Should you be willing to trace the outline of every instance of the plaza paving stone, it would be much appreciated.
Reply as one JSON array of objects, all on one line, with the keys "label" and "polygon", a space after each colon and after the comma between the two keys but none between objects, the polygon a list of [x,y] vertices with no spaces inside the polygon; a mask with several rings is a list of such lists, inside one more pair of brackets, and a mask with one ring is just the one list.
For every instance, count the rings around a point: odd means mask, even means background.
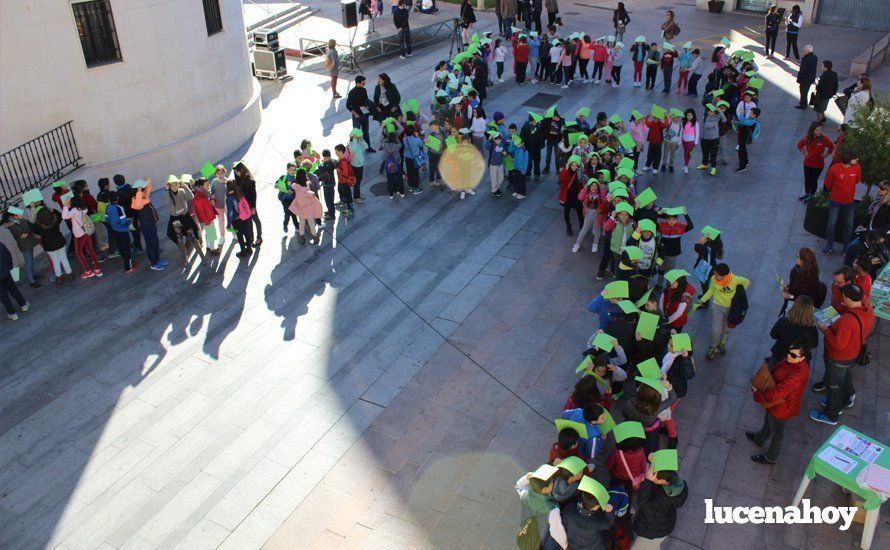
[{"label": "plaza paving stone", "polygon": [[[259,181],[265,245],[255,257],[238,264],[230,241],[222,258],[205,265],[183,264],[168,242],[163,243],[169,270],[123,277],[115,260],[106,264],[107,278],[28,292],[34,307],[16,324],[3,323],[0,345],[0,546],[7,548],[511,548],[520,514],[512,483],[545,459],[555,431],[547,420],[557,415],[575,380],[572,367],[597,321],[584,306],[603,286],[593,278],[599,257],[586,250],[571,255],[552,177],[531,186],[526,201],[494,200],[482,192],[463,201],[439,188],[392,202],[370,192],[352,220],[339,219],[316,252],[280,230],[281,213],[272,184],[301,138],[310,137],[318,150],[342,141],[350,129],[344,101],[331,102],[323,68],[306,63],[286,85],[264,83],[264,123],[254,138],[225,160],[245,159]],[[640,178],[666,204],[686,204],[697,226],[712,224],[724,230],[729,265],[752,280],[749,318],[732,335],[725,358],[703,360],[709,320],[701,314],[690,325],[700,371],[679,410],[681,472],[690,483],[690,497],[665,548],[837,548],[858,542],[861,525],[843,533],[831,526],[703,525],[704,497],[723,505],[789,505],[807,460],[832,429],[799,418],[790,423],[780,462],[768,469],[747,460],[754,451],[743,432],[760,425],[761,411],[750,399],[747,377],[772,344],[767,335],[780,303],[772,274],[787,271],[798,247],[820,245],[802,229],[800,158],[793,146],[813,117],[792,109],[796,87],[789,64],[758,59],[769,82],[762,98],[764,133],[751,149],[752,167],[742,176],[723,169],[718,179],[680,172]],[[540,92],[560,94],[563,112],[584,106],[621,114],[656,103],[687,107],[697,102],[638,89],[516,87],[505,83],[491,90],[488,104],[519,122],[527,99]],[[841,417],[843,423],[890,442],[887,324],[881,323],[871,341],[875,362],[856,371],[857,403]],[[686,39],[708,46],[727,33],[739,47],[755,40],[760,18],[711,14],[675,4]],[[447,46],[420,48],[409,63],[390,58],[365,68],[366,73],[389,72],[406,97],[426,97],[431,68]],[[808,25],[801,40],[828,51],[841,73],[877,33]],[[633,20],[629,34],[656,34],[663,5],[643,0],[628,2]],[[608,12],[577,4],[567,22],[596,17],[576,26],[606,33]],[[819,504],[846,505],[837,487],[817,480],[808,494]],[[875,549],[890,540],[890,523],[879,523]],[[839,263],[837,256],[820,260],[824,280]],[[380,181],[372,155],[364,189]],[[692,266],[690,235],[679,265]],[[480,13],[480,28],[494,28],[492,15]],[[813,379],[823,373],[820,359],[813,367]]]}]

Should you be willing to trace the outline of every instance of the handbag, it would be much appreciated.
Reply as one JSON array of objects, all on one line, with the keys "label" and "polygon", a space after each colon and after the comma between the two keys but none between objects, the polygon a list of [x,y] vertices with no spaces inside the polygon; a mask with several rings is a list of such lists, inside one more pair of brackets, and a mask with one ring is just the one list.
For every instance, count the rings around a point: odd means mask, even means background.
[{"label": "handbag", "polygon": [[811,92],[810,94],[809,101],[809,105],[814,106],[818,105],[817,104],[817,97],[815,92]]},{"label": "handbag", "polygon": [[705,256],[698,261],[694,267],[693,273],[701,283],[705,283],[709,278],[711,272],[710,257],[711,251],[708,249]]},{"label": "handbag", "polygon": [[867,366],[871,361],[872,357],[867,345],[865,342],[866,337],[863,333],[863,327],[861,321],[857,315],[853,314],[854,317],[859,325],[860,331],[861,347],[859,353],[856,358],[856,363],[861,366]]},{"label": "handbag", "polygon": [[540,550],[542,543],[537,520],[535,516],[529,516],[522,524],[516,536],[516,543],[517,547],[523,550]]},{"label": "handbag", "polygon": [[834,98],[834,102],[841,112],[845,114],[849,101],[849,96],[843,95],[839,95]]},{"label": "handbag", "polygon": [[[776,384],[768,365],[765,361],[755,373],[750,382],[752,387],[756,390],[761,392],[775,388]],[[782,403],[784,399],[773,402],[767,402],[761,403],[764,408],[770,408]]]}]

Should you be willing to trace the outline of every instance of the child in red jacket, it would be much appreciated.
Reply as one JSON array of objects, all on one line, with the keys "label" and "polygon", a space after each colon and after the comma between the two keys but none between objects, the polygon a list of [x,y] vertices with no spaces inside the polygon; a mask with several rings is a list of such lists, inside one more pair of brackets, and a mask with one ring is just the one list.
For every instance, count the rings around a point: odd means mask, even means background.
[{"label": "child in red jacket", "polygon": [[597,39],[592,48],[594,65],[592,73],[593,84],[600,84],[602,79],[603,71],[604,66],[608,58],[608,50],[604,44],[602,39]]},{"label": "child in red jacket", "polygon": [[355,183],[356,179],[344,145],[339,144],[335,146],[335,153],[338,159],[336,171],[338,183],[338,191],[341,202],[345,204],[348,216],[355,215],[352,194],[352,187]]},{"label": "child in red jacket", "polygon": [[643,119],[649,130],[647,135],[648,147],[646,165],[643,169],[644,172],[650,169],[655,174],[657,174],[661,161],[661,155],[663,139],[663,132],[670,124],[670,119],[666,116],[662,119],[655,119],[650,115],[646,115]]},{"label": "child in red jacket", "polygon": [[644,430],[639,422],[628,422],[620,423],[615,429],[616,447],[606,460],[605,465],[611,473],[613,480],[623,483],[629,495],[636,491],[644,479],[648,466],[647,457],[644,449],[646,441],[642,435]]}]

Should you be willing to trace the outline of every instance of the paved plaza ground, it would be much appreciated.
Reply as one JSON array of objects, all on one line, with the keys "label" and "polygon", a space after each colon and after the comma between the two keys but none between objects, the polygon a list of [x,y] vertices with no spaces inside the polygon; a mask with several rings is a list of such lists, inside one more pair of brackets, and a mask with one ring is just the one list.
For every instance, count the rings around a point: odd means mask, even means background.
[{"label": "paved plaza ground", "polygon": [[[304,137],[319,149],[343,142],[350,128],[344,101],[332,102],[323,69],[307,64],[286,84],[263,84],[264,122],[254,138],[225,160],[244,159],[258,179],[265,245],[249,261],[239,262],[229,242],[221,259],[205,266],[183,265],[168,241],[162,244],[171,268],[124,277],[113,260],[102,279],[27,292],[34,306],[19,322],[0,327],[0,547],[83,549],[138,548],[374,548],[512,548],[520,513],[512,484],[523,473],[545,461],[556,432],[552,424],[576,378],[572,370],[597,321],[584,307],[606,282],[593,279],[599,255],[571,252],[553,177],[531,186],[527,200],[493,199],[483,192],[462,201],[440,188],[390,202],[374,169],[366,170],[366,200],[352,220],[339,219],[318,253],[281,232],[281,209],[271,185]],[[755,450],[743,432],[761,425],[761,410],[751,399],[748,377],[773,342],[767,335],[781,303],[772,277],[789,269],[799,246],[820,246],[803,228],[801,157],[794,148],[814,115],[792,109],[796,87],[791,64],[764,60],[752,45],[767,81],[762,98],[763,134],[751,149],[752,165],[743,175],[724,168],[716,179],[692,172],[640,177],[666,205],[686,204],[697,227],[710,224],[723,229],[729,266],[752,280],[749,317],[731,336],[726,357],[704,360],[709,319],[700,313],[690,324],[699,371],[679,412],[681,473],[689,481],[690,495],[666,549],[847,549],[859,541],[861,525],[843,533],[834,526],[704,525],[704,498],[723,506],[789,505],[809,458],[833,429],[801,417],[789,423],[781,459],[770,468],[749,461]],[[625,114],[652,104],[701,107],[690,99],[632,88],[516,86],[504,83],[491,90],[487,105],[519,123],[536,93],[558,94],[561,111],[572,114],[580,106]],[[756,41],[761,19],[742,15],[710,15],[690,5],[644,0],[627,2],[633,19],[628,34],[656,35],[664,7],[676,9],[685,39],[709,47],[725,34],[740,48]],[[889,325],[882,321],[870,341],[875,361],[855,373],[858,398],[841,422],[890,443]],[[390,59],[365,67],[366,75],[389,72],[405,97],[426,97],[433,64],[446,56],[447,42],[418,50],[410,62]],[[849,64],[878,34],[809,24],[800,39],[834,61],[844,79]],[[601,6],[565,3],[567,27],[604,35],[612,22]],[[837,486],[816,480],[808,493],[817,505],[848,505]],[[880,521],[873,548],[888,547],[890,521]],[[693,237],[688,236],[679,265],[691,270]],[[824,281],[841,260],[819,257]],[[480,26],[494,28],[492,14],[479,14]],[[840,113],[833,112],[828,134],[832,136]],[[821,359],[813,367],[813,378],[822,375]]]}]

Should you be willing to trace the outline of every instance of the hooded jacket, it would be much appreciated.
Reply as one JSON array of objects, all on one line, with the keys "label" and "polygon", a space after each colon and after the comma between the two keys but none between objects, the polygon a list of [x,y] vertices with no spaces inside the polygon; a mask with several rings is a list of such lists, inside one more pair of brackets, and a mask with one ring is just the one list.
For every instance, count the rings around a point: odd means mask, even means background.
[{"label": "hooded jacket", "polygon": [[675,475],[673,482],[667,485],[657,485],[648,480],[643,481],[637,494],[637,512],[633,520],[632,529],[639,536],[651,539],[655,539],[668,536],[675,529],[677,518],[677,511],[686,501],[688,494],[688,488],[686,482],[679,475]]},{"label": "hooded jacket", "polygon": [[779,420],[788,420],[797,416],[800,411],[803,393],[806,388],[809,377],[809,365],[805,360],[795,364],[788,363],[786,359],[782,359],[773,370],[772,374],[776,384],[772,389],[760,391],[754,390],[754,400],[759,403],[768,403],[779,402],[778,404],[766,409],[767,413]]},{"label": "hooded jacket", "polygon": [[612,527],[614,523],[614,515],[599,509],[595,511],[587,510],[577,502],[568,504],[563,508],[561,513],[568,539],[570,549],[589,550],[601,550],[605,548],[602,532]]}]

